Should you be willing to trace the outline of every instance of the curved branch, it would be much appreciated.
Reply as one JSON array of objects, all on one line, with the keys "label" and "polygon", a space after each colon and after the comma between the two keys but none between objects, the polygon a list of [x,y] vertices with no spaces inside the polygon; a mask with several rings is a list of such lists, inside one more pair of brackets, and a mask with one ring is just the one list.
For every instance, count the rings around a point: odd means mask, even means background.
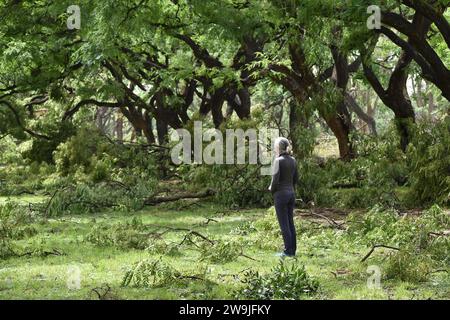
[{"label": "curved branch", "polygon": [[[439,56],[422,35],[418,33],[413,23],[409,22],[400,15],[392,12],[382,13],[382,23],[397,30],[408,37],[411,47],[417,50],[430,65],[438,76],[444,79],[450,76],[450,72],[443,63]],[[396,44],[400,46],[403,40],[396,35],[386,27],[382,27],[381,32],[387,36]],[[416,54],[412,57],[416,60],[418,64],[422,66],[422,63],[417,59],[418,55]],[[402,48],[404,48],[402,43]]]},{"label": "curved branch", "polygon": [[196,58],[204,62],[205,64],[208,68],[212,68],[216,67],[219,68],[223,68],[223,66],[222,62],[218,59],[210,55],[210,53],[204,48],[203,48],[191,38],[189,36],[181,34],[174,34],[174,37],[179,39],[186,43],[192,50]]},{"label": "curved branch", "polygon": [[[353,62],[348,65],[348,72],[350,73],[354,73],[358,70],[361,65],[362,61],[361,57],[357,57]],[[318,79],[319,79],[320,82],[324,82],[325,81],[331,77],[333,73],[334,65],[327,69],[321,74],[320,74]]]},{"label": "curved branch", "polygon": [[441,33],[441,34],[450,49],[450,24],[446,19],[443,14],[441,14],[434,9],[431,5],[422,0],[403,0],[402,2],[407,6],[419,12],[424,16],[434,23]]},{"label": "curved branch", "polygon": [[23,130],[30,135],[36,138],[48,140],[50,140],[52,139],[48,136],[43,134],[37,133],[25,127],[22,122],[19,114],[9,102],[1,99],[0,104],[4,104],[13,114],[15,118],[17,123],[22,129]]},{"label": "curved branch", "polygon": [[79,102],[72,108],[66,111],[63,116],[62,120],[64,121],[70,119],[74,114],[78,112],[81,107],[88,105],[94,105],[100,107],[115,108],[119,108],[121,104],[120,103],[104,102],[98,101],[94,99],[87,99]]},{"label": "curved branch", "polygon": [[377,136],[376,123],[374,119],[370,116],[360,107],[356,101],[353,96],[348,93],[346,93],[344,98],[346,104],[351,111],[355,112],[358,117],[362,120],[369,126],[370,130],[374,136]]}]

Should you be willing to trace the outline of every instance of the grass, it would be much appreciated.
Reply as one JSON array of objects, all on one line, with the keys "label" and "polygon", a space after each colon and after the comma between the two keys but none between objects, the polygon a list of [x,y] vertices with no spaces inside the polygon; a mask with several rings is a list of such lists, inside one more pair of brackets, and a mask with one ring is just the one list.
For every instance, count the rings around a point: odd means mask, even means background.
[{"label": "grass", "polygon": [[[154,207],[138,212],[111,212],[94,215],[66,216],[36,222],[32,225],[38,230],[36,236],[15,242],[20,248],[31,248],[41,245],[47,250],[55,249],[65,254],[60,256],[51,255],[44,257],[33,256],[13,257],[0,261],[0,299],[98,299],[100,294],[103,298],[120,299],[226,299],[233,298],[233,292],[241,285],[243,271],[251,269],[267,273],[280,261],[273,254],[281,248],[281,237],[272,238],[271,234],[277,234],[275,218],[267,214],[267,209],[256,209],[236,211],[225,211],[213,206],[206,205],[185,210],[169,206]],[[309,299],[450,299],[450,277],[448,273],[438,272],[432,274],[426,283],[408,283],[396,280],[381,280],[382,289],[369,289],[367,285],[367,267],[372,264],[379,265],[383,271],[384,259],[388,251],[379,250],[365,263],[359,262],[370,248],[349,241],[345,236],[345,231],[322,227],[297,216],[299,250],[297,259],[293,263],[304,264],[308,273],[320,282],[320,291]],[[232,240],[244,244],[244,253],[247,257],[242,256],[228,263],[213,263],[201,260],[201,256],[194,246],[184,248],[179,255],[161,257],[164,261],[185,274],[192,274],[203,268],[207,268],[206,281],[190,280],[163,287],[144,288],[122,287],[121,283],[126,270],[134,263],[146,258],[160,259],[161,255],[151,254],[147,250],[121,249],[111,246],[96,246],[86,241],[85,237],[96,224],[111,224],[129,222],[134,216],[140,218],[145,225],[192,229],[213,239]],[[255,224],[271,218],[274,229],[266,232],[249,231],[246,235],[235,231],[239,226]],[[79,269],[81,276],[80,289],[75,289],[67,283],[74,266]],[[186,232],[170,232],[163,237],[168,241],[180,243]],[[208,218],[215,219],[206,224]]]},{"label": "grass", "polygon": [[4,196],[0,196],[0,205],[5,203],[9,201],[13,201],[20,204],[24,204],[41,202],[47,199],[47,197],[45,196],[28,195],[25,195],[21,196],[14,196],[10,197]]}]

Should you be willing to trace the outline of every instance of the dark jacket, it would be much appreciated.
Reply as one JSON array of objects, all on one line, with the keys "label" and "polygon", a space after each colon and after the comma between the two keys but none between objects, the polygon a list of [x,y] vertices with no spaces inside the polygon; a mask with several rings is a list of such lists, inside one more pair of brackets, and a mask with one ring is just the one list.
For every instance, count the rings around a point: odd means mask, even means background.
[{"label": "dark jacket", "polygon": [[276,158],[273,167],[273,172],[271,186],[271,191],[273,194],[278,191],[290,191],[294,192],[295,186],[298,182],[298,173],[296,159],[287,154],[283,154]]}]

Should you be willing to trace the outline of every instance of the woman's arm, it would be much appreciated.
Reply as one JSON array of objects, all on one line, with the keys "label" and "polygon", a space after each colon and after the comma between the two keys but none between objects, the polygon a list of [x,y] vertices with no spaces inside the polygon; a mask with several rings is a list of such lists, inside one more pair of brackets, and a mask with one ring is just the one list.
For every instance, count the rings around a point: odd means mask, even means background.
[{"label": "woman's arm", "polygon": [[269,191],[272,191],[270,192],[275,193],[279,182],[280,175],[279,164],[279,160],[277,159],[275,159],[274,164],[272,168],[272,179],[271,184],[269,187]]},{"label": "woman's arm", "polygon": [[298,172],[297,163],[294,158],[294,170],[293,183],[294,189],[298,183],[299,179]]}]

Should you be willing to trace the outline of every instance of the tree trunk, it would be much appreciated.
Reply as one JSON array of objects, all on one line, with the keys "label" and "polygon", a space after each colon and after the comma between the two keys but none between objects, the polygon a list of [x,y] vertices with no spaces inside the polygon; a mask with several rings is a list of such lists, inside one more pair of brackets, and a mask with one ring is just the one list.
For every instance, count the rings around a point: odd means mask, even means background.
[{"label": "tree trunk", "polygon": [[151,119],[149,113],[146,111],[142,112],[141,108],[136,108],[130,104],[125,107],[121,107],[120,110],[124,116],[125,116],[132,126],[136,137],[140,137],[145,136],[148,144],[155,144],[155,137],[153,133]]},{"label": "tree trunk", "polygon": [[160,119],[156,119],[156,124],[158,140],[159,145],[164,145],[168,143],[168,126],[166,122],[164,120]]},{"label": "tree trunk", "polygon": [[372,116],[365,112],[364,111],[358,104],[354,98],[348,93],[347,93],[345,97],[345,102],[349,109],[355,113],[361,121],[365,122],[370,131],[372,135],[377,136],[376,123]]},{"label": "tree trunk", "polygon": [[[365,63],[363,63],[365,76],[377,94],[386,106],[394,112],[396,125],[400,136],[400,146],[404,153],[411,139],[411,127],[415,122],[415,115],[414,110],[408,95],[407,89],[408,69],[413,59],[412,53],[406,50],[403,50],[394,70],[391,75],[388,88],[385,90],[371,68]],[[420,40],[424,40],[432,23],[418,12],[416,12],[411,24],[415,31],[414,38],[409,37],[407,42],[413,45]]]},{"label": "tree trunk", "polygon": [[[335,114],[331,115],[327,115],[325,119],[338,140],[340,155],[342,160],[347,161],[356,157],[356,153],[349,137],[352,129],[351,117],[345,102],[345,97],[347,93],[347,88],[350,76],[349,77],[348,60],[347,55],[342,52],[337,46],[332,45],[330,48],[332,53],[334,64],[332,80],[340,91],[342,95],[342,100],[337,104]],[[336,28],[333,32],[337,38],[342,38],[342,31],[340,28]]]},{"label": "tree trunk", "polygon": [[338,142],[340,158],[345,161],[353,159],[356,155],[351,142],[349,138],[350,131],[350,127],[348,123],[339,115],[325,116],[324,118],[326,122],[329,127],[333,132]]},{"label": "tree trunk", "polygon": [[122,143],[123,141],[124,136],[123,131],[123,116],[119,111],[116,116],[116,123],[115,127],[116,137],[119,143]]}]

